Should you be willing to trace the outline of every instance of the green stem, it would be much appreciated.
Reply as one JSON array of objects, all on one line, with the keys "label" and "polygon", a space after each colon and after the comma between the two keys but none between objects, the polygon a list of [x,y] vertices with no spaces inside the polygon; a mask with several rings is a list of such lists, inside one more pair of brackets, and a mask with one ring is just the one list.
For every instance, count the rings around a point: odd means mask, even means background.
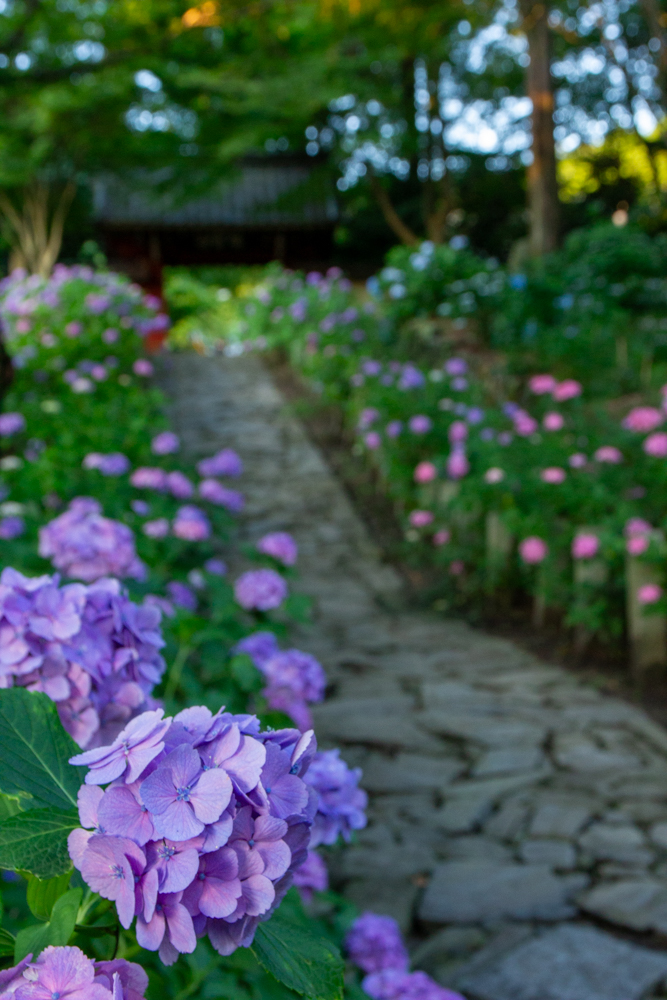
[{"label": "green stem", "polygon": [[180,681],[184,665],[192,649],[191,645],[185,644],[181,644],[178,650],[175,658],[169,671],[164,697],[165,703],[174,698],[177,689]]}]

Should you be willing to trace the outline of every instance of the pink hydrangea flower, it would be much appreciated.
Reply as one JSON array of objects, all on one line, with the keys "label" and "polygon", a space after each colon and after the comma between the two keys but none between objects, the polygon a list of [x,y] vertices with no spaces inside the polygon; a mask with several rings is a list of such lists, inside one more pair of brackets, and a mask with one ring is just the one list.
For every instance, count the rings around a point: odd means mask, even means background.
[{"label": "pink hydrangea flower", "polygon": [[615,464],[620,464],[623,460],[623,456],[620,450],[614,446],[601,446],[594,454],[594,459],[600,463]]},{"label": "pink hydrangea flower", "polygon": [[381,447],[381,443],[382,443],[380,435],[376,431],[371,431],[365,435],[364,440],[367,447],[372,450],[376,450]]},{"label": "pink hydrangea flower", "polygon": [[636,556],[642,555],[649,548],[649,538],[645,535],[634,535],[626,540],[626,550],[629,555]]},{"label": "pink hydrangea flower", "polygon": [[145,467],[139,467],[130,475],[130,484],[136,488],[151,489],[165,492],[167,475],[164,470],[159,468]]},{"label": "pink hydrangea flower", "polygon": [[649,583],[639,587],[637,591],[637,599],[640,604],[645,605],[654,604],[660,600],[663,592],[662,587],[657,584]]},{"label": "pink hydrangea flower", "polygon": [[622,422],[623,427],[631,431],[639,433],[647,433],[652,431],[660,425],[664,420],[664,415],[658,408],[647,406],[634,407]]},{"label": "pink hydrangea flower", "polygon": [[183,540],[195,542],[202,541],[209,537],[211,529],[210,523],[204,512],[194,505],[185,505],[178,510],[172,526],[172,531],[175,536]]},{"label": "pink hydrangea flower", "polygon": [[552,394],[555,401],[562,402],[579,396],[582,392],[582,387],[580,383],[573,379],[568,379],[557,384],[553,390]]},{"label": "pink hydrangea flower", "polygon": [[649,435],[643,442],[643,449],[645,453],[653,457],[663,458],[667,457],[667,433],[663,432],[656,432]]},{"label": "pink hydrangea flower", "polygon": [[538,395],[542,395],[553,392],[553,391],[557,384],[556,379],[551,375],[547,374],[535,375],[530,379],[528,384],[531,392]]},{"label": "pink hydrangea flower", "polygon": [[463,443],[468,438],[468,426],[463,420],[455,420],[450,426],[448,432],[449,441],[454,445]]},{"label": "pink hydrangea flower", "polygon": [[446,544],[449,542],[451,535],[449,529],[439,529],[433,536],[433,544],[438,547]]},{"label": "pink hydrangea flower", "polygon": [[520,542],[519,547],[519,554],[524,563],[529,564],[537,564],[543,561],[548,554],[548,547],[544,540],[536,536],[530,536]]},{"label": "pink hydrangea flower", "polygon": [[298,554],[298,547],[293,537],[288,532],[273,532],[265,535],[258,541],[256,546],[258,551],[274,558],[281,562],[286,566],[291,566],[296,563]]},{"label": "pink hydrangea flower", "polygon": [[588,532],[581,532],[574,536],[571,548],[572,556],[576,559],[588,559],[594,557],[597,553],[599,549],[599,538],[595,534]]},{"label": "pink hydrangea flower", "polygon": [[133,371],[136,375],[144,377],[151,377],[154,373],[154,367],[151,362],[144,358],[138,358],[133,365]]},{"label": "pink hydrangea flower", "polygon": [[422,461],[415,467],[414,474],[414,481],[422,484],[430,482],[437,478],[437,468],[432,462],[426,461]]},{"label": "pink hydrangea flower", "polygon": [[624,534],[628,537],[650,533],[653,529],[651,524],[643,518],[634,517],[629,519],[628,519],[624,527]]},{"label": "pink hydrangea flower", "polygon": [[452,479],[460,479],[467,475],[470,468],[466,453],[461,449],[454,449],[447,459],[446,468],[448,476]]},{"label": "pink hydrangea flower", "polygon": [[453,560],[449,565],[448,569],[451,576],[459,576],[463,574],[465,569],[465,563],[461,560]]},{"label": "pink hydrangea flower", "polygon": [[560,467],[549,467],[541,471],[540,477],[543,482],[550,484],[560,484],[564,482],[566,478],[566,471]]},{"label": "pink hydrangea flower", "polygon": [[558,431],[562,429],[564,425],[564,417],[559,413],[554,411],[546,414],[543,419],[543,426],[546,431]]},{"label": "pink hydrangea flower", "polygon": [[518,410],[513,417],[514,428],[516,433],[520,436],[525,437],[529,437],[538,430],[538,422],[531,416],[523,410]]},{"label": "pink hydrangea flower", "polygon": [[419,510],[415,510],[410,513],[409,517],[409,521],[412,526],[418,528],[425,527],[432,523],[434,519],[433,513],[429,511]]},{"label": "pink hydrangea flower", "polygon": [[505,471],[498,467],[493,467],[484,472],[484,479],[487,484],[499,484],[505,477]]},{"label": "pink hydrangea flower", "polygon": [[150,538],[163,538],[167,536],[169,532],[169,521],[165,518],[159,518],[143,523],[142,530],[145,535]]},{"label": "pink hydrangea flower", "polygon": [[568,458],[568,463],[571,468],[582,468],[586,466],[588,460],[586,455],[582,453],[574,453]]}]

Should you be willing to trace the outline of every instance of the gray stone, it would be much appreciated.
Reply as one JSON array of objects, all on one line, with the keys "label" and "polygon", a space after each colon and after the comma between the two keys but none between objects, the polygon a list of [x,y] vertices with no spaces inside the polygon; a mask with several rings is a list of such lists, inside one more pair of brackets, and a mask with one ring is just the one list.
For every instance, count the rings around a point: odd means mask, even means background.
[{"label": "gray stone", "polygon": [[371,792],[420,792],[426,789],[440,790],[445,788],[465,771],[466,765],[456,759],[442,756],[435,757],[406,753],[398,753],[393,759],[376,753],[370,753],[364,762],[362,783],[365,790]]},{"label": "gray stone", "polygon": [[420,919],[436,923],[470,923],[492,921],[503,918],[555,920],[566,919],[575,913],[568,903],[570,888],[567,882],[552,873],[547,865],[496,864],[485,861],[454,861],[437,866],[427,887],[419,909]]},{"label": "gray stone", "polygon": [[574,848],[570,843],[560,840],[537,839],[524,841],[521,846],[520,853],[523,860],[528,863],[545,864],[555,869],[566,870],[574,868],[576,864],[576,853]]},{"label": "gray stone", "polygon": [[352,880],[345,885],[345,896],[361,910],[368,910],[393,917],[405,933],[409,930],[413,917],[413,907],[420,888],[412,878],[400,879],[389,878],[386,873],[383,877],[378,877]]},{"label": "gray stone", "polygon": [[510,747],[505,749],[494,749],[485,754],[476,765],[474,769],[474,774],[479,777],[501,774],[530,771],[541,766],[544,762],[544,757],[541,750],[537,747],[517,748]]},{"label": "gray stone", "polygon": [[601,884],[580,897],[578,901],[581,908],[606,920],[639,931],[656,931],[667,934],[667,883],[650,877],[644,877]]},{"label": "gray stone", "polygon": [[428,708],[424,711],[417,714],[416,719],[419,724],[430,731],[441,735],[470,740],[485,746],[505,748],[509,746],[533,747],[541,744],[547,733],[546,728],[530,724],[517,719],[504,720],[498,717],[469,715]]},{"label": "gray stone", "polygon": [[493,799],[487,795],[476,796],[467,795],[449,801],[439,810],[434,815],[434,822],[441,829],[453,834],[469,832],[479,826],[490,813],[493,807]]},{"label": "gray stone", "polygon": [[638,1000],[667,973],[667,954],[650,950],[620,940],[596,928],[578,925],[565,925],[548,931],[517,947],[501,958],[467,974],[463,973],[455,982],[458,988],[481,1000]]},{"label": "gray stone", "polygon": [[440,742],[412,723],[410,714],[411,702],[408,698],[399,699],[395,698],[379,699],[367,699],[334,700],[313,710],[318,738],[347,743],[358,743],[374,746],[437,753],[442,749]]},{"label": "gray stone", "polygon": [[630,825],[620,825],[602,822],[591,825],[579,839],[580,847],[597,860],[607,860],[633,864],[650,864],[653,859],[653,853],[646,848],[646,841],[644,835],[637,827]]},{"label": "gray stone", "polygon": [[651,841],[659,847],[667,850],[667,822],[660,822],[651,827],[649,834]]},{"label": "gray stone", "polygon": [[554,755],[559,764],[574,771],[588,773],[597,773],[607,771],[634,770],[641,768],[642,762],[640,756],[620,751],[608,750],[600,748],[591,740],[587,740],[581,737],[567,735],[558,737],[555,748]]},{"label": "gray stone", "polygon": [[559,799],[555,797],[553,801],[543,801],[534,815],[530,829],[531,835],[537,837],[545,837],[568,838],[573,837],[584,825],[592,814],[592,810],[580,801],[563,799]]},{"label": "gray stone", "polygon": [[425,966],[432,967],[438,963],[442,958],[450,959],[465,956],[479,949],[485,943],[485,935],[480,929],[471,927],[448,927],[442,929],[431,936],[411,952],[411,966],[421,968]]},{"label": "gray stone", "polygon": [[481,860],[497,862],[512,861],[512,855],[507,847],[490,838],[478,835],[451,837],[444,843],[444,851],[450,860]]},{"label": "gray stone", "polygon": [[503,803],[499,808],[484,825],[485,832],[491,836],[506,840],[513,840],[521,834],[531,810],[529,803],[521,799],[512,799]]}]

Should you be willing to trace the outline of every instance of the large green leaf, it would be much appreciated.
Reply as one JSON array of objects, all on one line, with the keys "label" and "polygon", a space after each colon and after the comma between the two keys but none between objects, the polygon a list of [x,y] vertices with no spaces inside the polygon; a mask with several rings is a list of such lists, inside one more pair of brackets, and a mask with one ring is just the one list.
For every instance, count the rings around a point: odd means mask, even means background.
[{"label": "large green leaf", "polygon": [[314,934],[300,923],[294,922],[282,915],[279,908],[270,920],[258,926],[252,949],[261,965],[281,982],[296,992],[314,1000],[341,1000],[343,993],[343,962],[337,947],[325,937]]},{"label": "large green leaf", "polygon": [[67,847],[67,838],[72,829],[80,825],[78,814],[72,810],[42,809],[22,812],[0,823],[0,868],[29,872],[41,879],[50,879],[64,874],[72,868]]},{"label": "large green leaf", "polygon": [[35,917],[46,922],[50,919],[55,902],[68,891],[72,868],[62,875],[46,879],[42,879],[32,875],[28,876],[27,898],[28,906]]},{"label": "large green leaf", "polygon": [[44,693],[32,693],[21,687],[0,690],[0,790],[8,795],[30,794],[36,807],[55,807],[62,810],[76,806],[77,793],[82,781],[81,771],[68,763],[68,759],[80,751],[61,723],[54,703]]},{"label": "large green leaf", "polygon": [[74,930],[77,916],[82,897],[82,889],[72,889],[58,899],[53,908],[50,921],[34,926],[24,928],[17,933],[15,948],[14,959],[16,963],[20,962],[27,954],[32,953],[35,958],[48,945],[62,946],[67,944]]}]

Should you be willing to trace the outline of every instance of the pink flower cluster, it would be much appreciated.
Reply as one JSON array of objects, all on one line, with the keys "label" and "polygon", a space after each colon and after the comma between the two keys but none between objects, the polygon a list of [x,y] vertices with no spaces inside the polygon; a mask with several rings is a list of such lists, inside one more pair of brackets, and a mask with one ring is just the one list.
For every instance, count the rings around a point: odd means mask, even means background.
[{"label": "pink flower cluster", "polygon": [[542,395],[551,394],[555,401],[562,402],[580,396],[582,391],[582,387],[580,383],[573,379],[567,379],[562,382],[558,382],[552,375],[546,374],[533,376],[529,381],[529,387],[532,392],[537,395]]},{"label": "pink flower cluster", "polygon": [[111,745],[88,751],[71,759],[72,764],[90,767],[78,797],[81,826],[69,835],[70,857],[91,889],[115,903],[121,925],[128,928],[136,916],[136,937],[141,947],[158,952],[164,964],[172,964],[180,953],[193,953],[197,938],[205,936],[222,956],[251,944],[258,924],[278,905],[291,883],[295,869],[306,860],[315,801],[304,779],[317,747],[313,734],[291,729],[261,733],[257,718],[194,707],[164,720],[162,710],[147,712],[132,721]]},{"label": "pink flower cluster", "polygon": [[58,576],[26,577],[8,566],[0,576],[0,687],[18,685],[47,694],[56,704],[63,725],[81,747],[110,738],[125,722],[151,704],[151,690],[161,679],[165,665],[159,651],[164,644],[160,631],[161,611],[151,604],[137,605],[125,596],[117,579],[103,579],[89,586],[77,583],[60,586]]},{"label": "pink flower cluster", "polygon": [[88,582],[107,576],[145,578],[146,570],[136,554],[134,537],[130,528],[120,522],[102,516],[100,504],[92,498],[78,497],[73,500],[65,512],[39,530],[39,555],[52,560],[54,567],[69,576]]}]

